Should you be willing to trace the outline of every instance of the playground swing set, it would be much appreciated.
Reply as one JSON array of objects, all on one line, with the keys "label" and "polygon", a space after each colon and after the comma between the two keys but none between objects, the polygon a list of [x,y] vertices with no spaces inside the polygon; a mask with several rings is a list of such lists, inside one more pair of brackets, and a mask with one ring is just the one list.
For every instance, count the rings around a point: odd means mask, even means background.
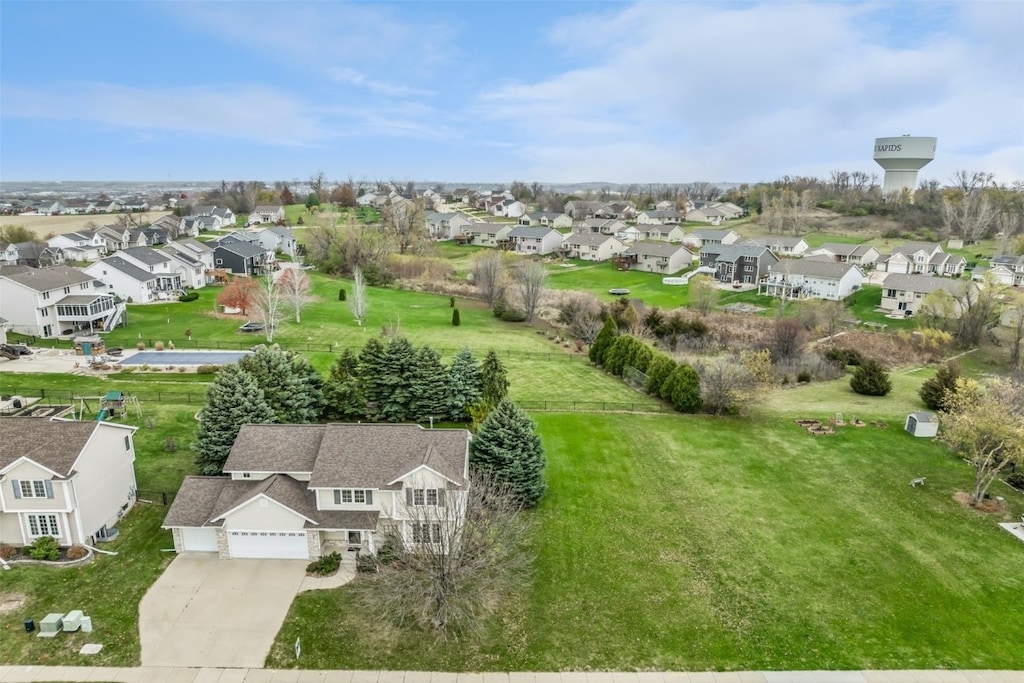
[{"label": "playground swing set", "polygon": [[88,397],[80,397],[76,418],[83,421],[87,415],[92,415],[94,402],[98,402],[98,409],[95,413],[95,421],[102,421],[126,415],[129,410],[133,411],[140,419],[142,415],[141,405],[136,396],[128,396],[119,391],[109,391],[104,396]]}]

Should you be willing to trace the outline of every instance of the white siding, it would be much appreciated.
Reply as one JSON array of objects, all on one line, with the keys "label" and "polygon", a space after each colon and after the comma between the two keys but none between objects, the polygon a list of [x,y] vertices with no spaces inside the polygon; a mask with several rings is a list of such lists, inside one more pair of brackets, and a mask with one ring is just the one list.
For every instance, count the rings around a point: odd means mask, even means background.
[{"label": "white siding", "polygon": [[305,520],[294,512],[264,497],[257,497],[244,505],[224,519],[224,528],[230,530],[302,530]]},{"label": "white siding", "polygon": [[[72,482],[75,498],[82,524],[82,531],[87,536],[93,535],[104,526],[113,526],[135,500],[136,483],[134,471],[134,444],[129,430],[112,425],[99,424],[76,463],[75,468],[78,472]],[[125,449],[125,436],[129,437],[129,450]]]}]

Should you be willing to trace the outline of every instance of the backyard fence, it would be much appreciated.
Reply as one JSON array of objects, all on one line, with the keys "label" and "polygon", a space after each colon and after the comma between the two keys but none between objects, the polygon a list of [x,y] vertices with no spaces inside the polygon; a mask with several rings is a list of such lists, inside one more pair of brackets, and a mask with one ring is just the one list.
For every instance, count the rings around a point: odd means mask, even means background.
[{"label": "backyard fence", "polygon": [[173,501],[175,494],[171,492],[144,490],[136,490],[137,500],[146,501],[155,504],[159,504],[163,506],[167,506]]}]

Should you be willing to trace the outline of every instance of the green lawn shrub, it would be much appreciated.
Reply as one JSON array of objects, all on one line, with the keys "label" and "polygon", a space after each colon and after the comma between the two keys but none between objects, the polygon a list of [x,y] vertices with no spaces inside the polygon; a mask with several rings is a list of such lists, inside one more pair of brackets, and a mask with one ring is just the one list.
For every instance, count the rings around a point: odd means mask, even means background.
[{"label": "green lawn shrub", "polygon": [[850,383],[851,388],[858,394],[870,396],[886,396],[892,389],[892,383],[888,373],[884,367],[876,361],[868,359],[856,368]]},{"label": "green lawn shrub", "polygon": [[308,564],[306,569],[307,573],[311,573],[320,576],[327,576],[334,573],[339,569],[341,561],[341,555],[337,552],[333,552],[318,559]]},{"label": "green lawn shrub", "polygon": [[194,301],[199,299],[199,292],[191,291],[179,296],[178,300],[181,302],[189,302]]},{"label": "green lawn shrub", "polygon": [[57,539],[51,536],[40,536],[27,550],[27,554],[33,559],[54,561],[60,559],[60,552]]},{"label": "green lawn shrub", "polygon": [[849,366],[860,366],[864,360],[863,356],[858,350],[850,348],[832,347],[827,350],[824,355],[825,359],[842,367]]}]

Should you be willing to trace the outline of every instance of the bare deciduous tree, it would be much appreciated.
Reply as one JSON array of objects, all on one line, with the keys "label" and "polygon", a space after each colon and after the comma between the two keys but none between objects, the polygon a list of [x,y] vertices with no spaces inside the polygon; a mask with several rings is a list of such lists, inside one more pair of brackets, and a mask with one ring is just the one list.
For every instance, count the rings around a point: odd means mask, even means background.
[{"label": "bare deciduous tree", "polygon": [[264,333],[267,342],[272,342],[276,327],[285,317],[282,292],[273,274],[269,274],[256,281],[257,285],[253,291],[252,304],[251,310],[258,321],[264,323]]},{"label": "bare deciduous tree", "polygon": [[364,575],[352,584],[360,604],[368,612],[397,625],[433,629],[445,634],[473,633],[484,627],[488,616],[501,607],[515,589],[526,584],[533,561],[528,542],[533,532],[533,518],[523,513],[510,488],[485,475],[473,474],[468,492],[443,490],[444,505],[431,505],[424,495],[423,504],[401,503],[400,508],[401,526],[385,543],[397,556],[398,561],[380,565],[377,573]]},{"label": "bare deciduous tree", "polygon": [[986,191],[991,183],[992,175],[978,172],[971,173],[961,170],[954,177],[955,194],[951,197],[947,196],[943,197],[942,208],[944,226],[948,234],[959,236],[966,240],[974,240],[982,238],[998,214],[998,207],[991,202]]},{"label": "bare deciduous tree", "polygon": [[531,261],[520,266],[514,273],[514,279],[516,290],[521,300],[527,323],[532,323],[541,299],[546,289],[546,283],[548,272],[544,265],[535,261]]},{"label": "bare deciduous tree", "polygon": [[689,297],[691,305],[698,310],[701,315],[707,315],[710,311],[717,303],[720,296],[720,292],[711,278],[703,275],[699,275],[690,279],[689,283]]},{"label": "bare deciduous tree", "polygon": [[358,325],[362,327],[366,317],[369,305],[367,295],[367,286],[361,269],[357,266],[353,271],[353,292],[352,296],[348,298],[349,308]]},{"label": "bare deciduous tree", "polygon": [[1016,369],[1024,368],[1024,358],[1022,352],[1022,346],[1024,346],[1024,293],[1016,289],[1008,289],[1005,294],[1003,309],[1003,315],[1007,316],[1008,327],[1010,334],[1010,367]]},{"label": "bare deciduous tree", "polygon": [[959,343],[965,346],[973,346],[982,342],[985,333],[992,329],[999,321],[999,297],[1002,288],[991,278],[985,277],[980,285],[972,281],[963,281],[957,292],[952,295],[961,310],[955,334]]},{"label": "bare deciduous tree", "polygon": [[506,258],[499,252],[489,251],[482,254],[475,259],[473,269],[473,283],[479,290],[488,306],[492,306],[503,297],[508,281]]},{"label": "bare deciduous tree", "polygon": [[693,365],[700,378],[701,391],[704,409],[716,415],[737,410],[742,404],[754,398],[761,385],[753,373],[742,364],[723,359],[717,359],[706,361],[699,361]]},{"label": "bare deciduous tree", "polygon": [[312,287],[311,279],[305,271],[297,268],[286,268],[281,272],[277,283],[284,299],[292,310],[297,324],[301,322],[301,309],[313,299],[310,295]]},{"label": "bare deciduous tree", "polygon": [[414,202],[406,200],[395,203],[385,208],[382,213],[382,230],[394,242],[399,254],[405,254],[420,242],[426,239],[427,233],[425,219],[423,213]]},{"label": "bare deciduous tree", "polygon": [[327,198],[324,194],[327,181],[326,174],[321,170],[319,170],[310,176],[308,183],[310,190],[320,198],[324,200]]}]

